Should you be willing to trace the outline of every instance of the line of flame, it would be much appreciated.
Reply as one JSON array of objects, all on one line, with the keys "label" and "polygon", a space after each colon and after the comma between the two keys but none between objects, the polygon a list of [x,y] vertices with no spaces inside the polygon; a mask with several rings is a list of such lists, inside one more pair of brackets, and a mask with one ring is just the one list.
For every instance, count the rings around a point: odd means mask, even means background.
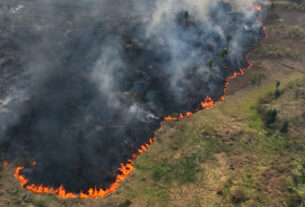
[{"label": "line of flame", "polygon": [[[76,197],[85,198],[98,198],[103,197],[113,192],[117,189],[119,185],[127,176],[131,174],[134,168],[133,166],[133,162],[136,157],[140,154],[147,150],[153,143],[155,139],[156,138],[151,138],[147,144],[141,146],[137,153],[132,155],[132,159],[128,159],[127,164],[121,164],[121,166],[117,170],[121,173],[117,175],[116,175],[114,183],[111,184],[106,190],[94,188],[90,188],[87,193],[81,192],[78,195],[74,193],[68,192],[65,190],[63,185],[62,184],[59,188],[47,187],[40,185],[38,186],[33,184],[29,184],[29,180],[25,176],[21,174],[21,170],[25,168],[23,167],[17,167],[14,175],[19,182],[21,183],[22,187],[29,191],[31,191],[36,194],[46,193],[47,194],[55,194],[62,198],[66,199],[67,198],[78,198]],[[35,160],[32,164],[32,165],[36,165],[36,164]]]},{"label": "line of flame", "polygon": [[[64,199],[69,198],[99,198],[104,197],[109,194],[115,191],[123,180],[132,173],[133,169],[134,169],[133,162],[137,157],[139,155],[147,150],[154,142],[156,138],[151,138],[148,143],[144,144],[139,148],[137,153],[132,155],[132,159],[129,159],[126,164],[121,163],[121,166],[117,169],[121,174],[116,175],[115,180],[106,190],[94,188],[90,188],[87,193],[81,192],[78,195],[74,193],[67,192],[62,184],[59,188],[47,187],[40,185],[38,186],[33,184],[29,184],[29,180],[24,175],[20,174],[21,170],[25,167],[17,167],[14,174],[16,179],[21,183],[22,187],[29,191],[31,191],[36,194],[46,193],[47,194],[55,194]],[[224,95],[216,101],[212,100],[209,96],[203,101],[202,100],[201,105],[202,109],[212,107],[218,102],[223,101],[230,81],[240,75],[244,75],[244,70],[249,69],[254,65],[249,61],[249,56],[254,52],[255,52],[257,48],[249,52],[245,57],[249,67],[239,69],[239,72],[234,72],[234,74],[226,79],[224,89]],[[188,111],[184,116],[181,112],[179,115],[179,118],[168,116],[164,118],[165,121],[170,120],[177,120],[185,118],[189,118],[193,113]],[[265,34],[265,39],[269,38],[268,37],[265,26],[262,26],[263,30]],[[36,165],[36,161],[33,161],[32,166]],[[256,9],[260,11],[260,9]],[[260,40],[263,41],[264,39]],[[3,163],[6,164],[7,162]]]},{"label": "line of flame", "polygon": [[249,3],[249,7],[250,6],[258,11],[261,11],[261,6],[260,5],[256,5],[253,3]]}]

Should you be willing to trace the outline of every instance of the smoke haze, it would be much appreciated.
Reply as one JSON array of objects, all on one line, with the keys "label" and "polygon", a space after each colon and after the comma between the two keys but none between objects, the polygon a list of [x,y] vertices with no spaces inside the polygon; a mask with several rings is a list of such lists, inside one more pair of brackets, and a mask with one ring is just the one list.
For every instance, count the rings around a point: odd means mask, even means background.
[{"label": "smoke haze", "polygon": [[[222,97],[226,78],[241,68],[247,67],[245,56],[264,35],[260,22],[262,14],[249,6],[249,1],[241,0],[233,0],[228,3],[223,1],[201,0],[155,0],[151,1],[129,0],[40,0],[16,1],[2,0],[4,6],[1,8],[0,49],[0,145],[1,159],[12,161],[17,158],[27,164],[22,172],[33,184],[58,187],[62,184],[67,191],[78,193],[82,191],[86,192],[90,187],[107,188],[114,180],[121,162],[126,163],[139,148],[154,136],[154,131],[158,129],[165,116],[180,113],[192,112],[200,108],[200,103],[209,95],[214,101]],[[34,167],[30,163],[34,160],[38,163]],[[260,5],[263,1],[255,1],[255,5]]]}]

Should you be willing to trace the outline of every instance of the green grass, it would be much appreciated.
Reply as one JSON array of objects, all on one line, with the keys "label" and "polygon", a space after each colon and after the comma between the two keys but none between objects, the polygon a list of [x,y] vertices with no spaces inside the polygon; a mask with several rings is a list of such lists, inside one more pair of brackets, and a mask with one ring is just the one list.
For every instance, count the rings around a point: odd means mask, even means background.
[{"label": "green grass", "polygon": [[[258,51],[260,54],[266,57],[273,58],[283,58],[298,59],[300,56],[301,58],[301,52],[297,49],[288,47],[284,48],[277,45],[270,44],[270,45],[263,44],[259,46]],[[294,37],[298,36],[298,38],[300,38],[302,37],[301,33],[299,33],[295,31],[294,32],[290,31],[289,35],[290,37]]]},{"label": "green grass", "polygon": [[45,202],[40,200],[33,200],[32,203],[35,207],[46,207],[47,206]]},{"label": "green grass", "polygon": [[196,177],[198,173],[202,173],[203,170],[199,167],[196,155],[191,155],[193,156],[188,156],[182,157],[174,161],[174,163],[170,165],[168,171],[166,175],[168,180],[172,179],[180,184],[193,183],[197,181]]}]

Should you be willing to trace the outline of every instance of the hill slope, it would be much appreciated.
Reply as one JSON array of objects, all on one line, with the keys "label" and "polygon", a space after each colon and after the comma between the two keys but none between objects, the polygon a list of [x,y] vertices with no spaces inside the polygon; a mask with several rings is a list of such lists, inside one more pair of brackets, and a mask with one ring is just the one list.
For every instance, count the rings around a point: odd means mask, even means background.
[{"label": "hill slope", "polygon": [[305,206],[305,67],[305,23],[305,11],[289,3],[285,2],[277,5],[272,5],[265,23],[269,38],[260,45],[255,53],[250,57],[253,67],[243,75],[231,81],[225,100],[214,107],[196,113],[191,118],[178,121],[163,121],[162,128],[157,132],[155,144],[136,160],[134,173],[120,185],[118,191],[104,199],[86,200],[62,200],[50,195],[35,195],[22,189],[13,176],[14,164],[6,167],[1,167],[0,196],[0,206],[72,206],[76,207],[85,206],[223,206]]}]

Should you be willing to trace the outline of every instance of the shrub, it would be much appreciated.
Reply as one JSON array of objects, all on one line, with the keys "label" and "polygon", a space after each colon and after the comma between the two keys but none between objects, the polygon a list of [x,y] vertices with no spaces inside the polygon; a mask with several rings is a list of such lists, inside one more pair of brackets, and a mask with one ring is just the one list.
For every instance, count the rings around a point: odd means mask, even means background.
[{"label": "shrub", "polygon": [[165,168],[161,165],[157,165],[153,170],[153,174],[152,176],[155,181],[159,181],[163,175],[163,174],[165,170]]},{"label": "shrub", "polygon": [[259,53],[260,51],[261,55],[266,56],[272,58],[280,58],[285,57],[295,59],[299,58],[301,55],[300,51],[294,48],[294,49],[287,47],[289,48],[280,48],[279,46],[273,45],[260,45],[259,48]]},{"label": "shrub", "polygon": [[207,64],[207,66],[211,69],[212,68],[214,63],[213,60],[210,60]]},{"label": "shrub", "polygon": [[271,5],[271,9],[273,12],[276,8],[276,4],[273,2]]},{"label": "shrub", "polygon": [[280,84],[281,84],[280,81],[277,80],[276,83],[276,88],[279,88]]},{"label": "shrub", "polygon": [[299,50],[295,49],[287,48],[285,50],[285,54],[288,58],[289,57],[293,59],[296,59],[300,57],[301,54],[300,54]]},{"label": "shrub", "polygon": [[298,26],[295,26],[291,27],[288,31],[288,36],[294,38],[303,38],[304,36],[304,31]]},{"label": "shrub", "polygon": [[236,203],[241,203],[246,201],[250,199],[248,197],[247,195],[243,190],[238,189],[236,190],[230,194],[230,198],[232,202],[238,204]]},{"label": "shrub", "polygon": [[35,207],[46,207],[47,206],[44,201],[40,200],[33,200],[32,203]]},{"label": "shrub", "polygon": [[232,36],[231,35],[227,35],[226,38],[227,42],[230,42],[232,40]]},{"label": "shrub", "polygon": [[265,121],[266,126],[270,128],[272,124],[276,121],[277,116],[277,112],[278,113],[276,109],[271,109],[267,111],[264,118],[264,123]]},{"label": "shrub", "polygon": [[230,50],[228,48],[224,48],[219,54],[219,56],[224,57],[230,53]]},{"label": "shrub", "polygon": [[301,91],[300,88],[296,88],[295,91],[295,98],[298,99]]},{"label": "shrub", "polygon": [[131,206],[132,202],[130,200],[126,200],[125,202],[120,204],[119,207],[127,207]]},{"label": "shrub", "polygon": [[260,86],[261,82],[261,80],[265,77],[263,73],[261,72],[253,72],[251,78],[251,83],[253,86],[256,85]]},{"label": "shrub", "polygon": [[288,120],[284,120],[284,122],[283,122],[281,127],[280,130],[282,133],[287,133],[288,132],[289,122]]},{"label": "shrub", "polygon": [[303,159],[299,161],[299,164],[301,164],[300,168],[296,169],[294,169],[292,170],[292,174],[294,181],[297,186],[300,186],[305,185],[305,159]]},{"label": "shrub", "polygon": [[275,97],[276,98],[277,98],[281,95],[281,91],[279,89],[280,83],[281,82],[277,80],[276,83]]}]

